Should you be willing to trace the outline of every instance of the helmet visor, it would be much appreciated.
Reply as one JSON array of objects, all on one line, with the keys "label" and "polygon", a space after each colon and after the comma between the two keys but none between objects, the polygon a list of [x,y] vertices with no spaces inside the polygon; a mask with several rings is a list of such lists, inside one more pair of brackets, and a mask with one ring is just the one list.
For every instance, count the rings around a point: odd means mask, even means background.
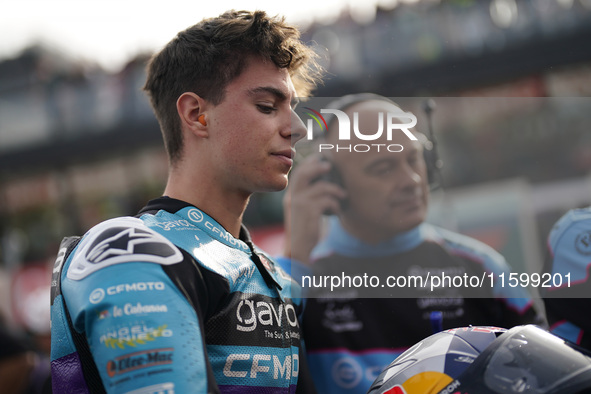
[{"label": "helmet visor", "polygon": [[591,387],[591,357],[582,350],[574,348],[563,340],[533,325],[515,327],[497,338],[457,380],[451,383],[468,393],[483,393],[485,388],[487,393],[576,393]]}]

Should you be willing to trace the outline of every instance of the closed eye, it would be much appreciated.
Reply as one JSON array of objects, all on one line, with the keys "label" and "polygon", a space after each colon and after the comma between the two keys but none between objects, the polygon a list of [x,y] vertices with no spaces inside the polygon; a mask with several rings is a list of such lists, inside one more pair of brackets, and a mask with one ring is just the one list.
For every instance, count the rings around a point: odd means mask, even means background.
[{"label": "closed eye", "polygon": [[385,176],[392,172],[396,168],[397,162],[389,160],[381,160],[372,164],[367,170],[368,175],[377,176]]},{"label": "closed eye", "polygon": [[273,106],[257,104],[257,107],[260,112],[266,114],[270,114],[277,110],[277,108],[273,107]]}]

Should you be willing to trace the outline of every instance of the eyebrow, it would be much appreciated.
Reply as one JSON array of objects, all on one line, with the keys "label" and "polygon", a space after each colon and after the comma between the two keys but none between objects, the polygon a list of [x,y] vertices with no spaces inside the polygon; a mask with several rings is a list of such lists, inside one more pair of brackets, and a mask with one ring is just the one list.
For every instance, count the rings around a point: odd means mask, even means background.
[{"label": "eyebrow", "polygon": [[384,165],[393,166],[391,165],[397,166],[397,161],[399,161],[394,158],[381,158],[379,159],[371,162],[367,165],[363,169],[365,172],[374,170],[380,166]]},{"label": "eyebrow", "polygon": [[[261,93],[267,93],[271,94],[281,101],[287,101],[287,95],[281,90],[277,88],[270,86],[261,86],[248,91],[249,96],[254,96]],[[300,101],[298,97],[292,97],[290,105],[293,110],[298,105]]]},{"label": "eyebrow", "polygon": [[364,167],[364,171],[371,171],[380,166],[385,164],[397,166],[401,160],[404,160],[412,155],[416,155],[420,154],[419,150],[413,143],[409,147],[405,148],[404,152],[406,152],[405,156],[401,159],[400,157],[392,156],[385,157],[376,159],[368,164]]}]

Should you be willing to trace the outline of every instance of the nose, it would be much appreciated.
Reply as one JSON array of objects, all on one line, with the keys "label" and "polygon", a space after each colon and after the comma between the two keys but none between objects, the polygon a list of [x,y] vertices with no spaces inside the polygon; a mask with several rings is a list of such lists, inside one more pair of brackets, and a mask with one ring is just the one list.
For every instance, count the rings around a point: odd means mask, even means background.
[{"label": "nose", "polygon": [[305,136],[307,131],[304,124],[300,118],[295,112],[296,111],[291,110],[291,118],[288,137],[291,138],[291,144],[292,146],[301,139]]},{"label": "nose", "polygon": [[401,169],[400,173],[399,184],[401,188],[413,187],[413,188],[420,184],[422,180],[422,176],[421,175],[420,170],[411,165],[407,162],[405,162]]}]

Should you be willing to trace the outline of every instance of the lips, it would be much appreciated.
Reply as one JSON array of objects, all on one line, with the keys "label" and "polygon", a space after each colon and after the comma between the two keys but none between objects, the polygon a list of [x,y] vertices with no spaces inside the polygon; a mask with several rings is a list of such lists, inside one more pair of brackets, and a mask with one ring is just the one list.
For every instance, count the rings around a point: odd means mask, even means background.
[{"label": "lips", "polygon": [[422,202],[422,193],[419,191],[415,192],[410,195],[403,196],[402,198],[397,198],[391,201],[391,205],[394,207],[404,206],[408,207],[417,206],[421,204]]},{"label": "lips", "polygon": [[286,149],[276,152],[272,153],[272,155],[278,158],[281,162],[290,167],[293,165],[293,159],[295,156],[295,150],[293,149]]},{"label": "lips", "polygon": [[283,156],[291,160],[295,157],[295,151],[292,147],[292,149],[284,149],[284,150],[273,153],[273,155],[279,156]]}]

